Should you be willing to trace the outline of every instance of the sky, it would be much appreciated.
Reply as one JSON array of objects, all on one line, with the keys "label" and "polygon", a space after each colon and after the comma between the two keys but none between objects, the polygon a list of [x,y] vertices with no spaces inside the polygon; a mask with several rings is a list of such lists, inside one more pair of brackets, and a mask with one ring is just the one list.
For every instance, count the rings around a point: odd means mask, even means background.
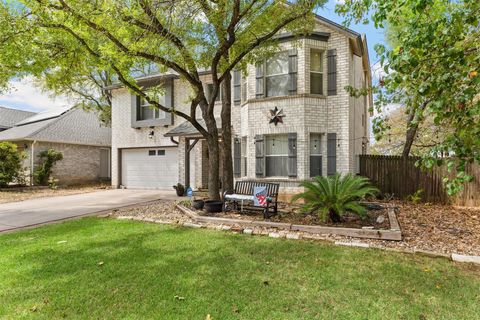
[{"label": "sky", "polygon": [[[52,97],[49,93],[42,92],[39,88],[35,86],[32,78],[27,77],[19,81],[12,81],[10,91],[0,96],[0,105],[2,106],[37,112],[57,110],[71,105],[72,101],[63,96]],[[359,33],[366,33],[372,71],[377,76],[380,69],[377,63],[377,58],[373,48],[376,43],[384,43],[383,30],[375,29],[372,23],[365,25],[361,24],[357,25],[351,25],[350,28]],[[318,14],[333,21],[341,24],[343,19],[334,13],[335,4],[342,0],[329,0],[323,8],[317,11]]]}]

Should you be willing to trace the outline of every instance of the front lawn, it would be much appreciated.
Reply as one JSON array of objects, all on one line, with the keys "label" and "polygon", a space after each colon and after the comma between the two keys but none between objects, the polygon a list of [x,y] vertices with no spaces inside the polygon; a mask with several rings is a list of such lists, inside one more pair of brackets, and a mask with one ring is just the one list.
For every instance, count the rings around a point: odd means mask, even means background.
[{"label": "front lawn", "polygon": [[138,222],[91,218],[0,236],[0,318],[16,318],[54,319],[63,318],[106,319],[205,319],[209,313],[212,319],[477,319],[480,315],[480,268],[469,265],[455,264],[447,260],[368,249],[340,247],[318,242],[283,240],[226,233],[215,231],[169,227]]}]

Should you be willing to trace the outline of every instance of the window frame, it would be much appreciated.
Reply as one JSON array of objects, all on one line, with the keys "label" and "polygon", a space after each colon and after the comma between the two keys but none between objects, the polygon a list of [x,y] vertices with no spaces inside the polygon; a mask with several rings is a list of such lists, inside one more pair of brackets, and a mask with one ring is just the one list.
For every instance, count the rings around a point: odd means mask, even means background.
[{"label": "window frame", "polygon": [[247,85],[247,75],[242,72],[241,77],[241,104],[242,104],[246,102],[248,98],[247,91],[248,86]]},{"label": "window frame", "polygon": [[[166,112],[157,108],[152,108],[152,105],[147,101],[146,101],[144,97],[140,97],[139,108],[139,112],[137,115],[137,121],[154,120],[162,120],[166,119]],[[153,118],[143,118],[142,116],[144,113],[143,109],[148,109],[152,110],[153,114]],[[165,106],[165,94],[158,99],[160,104],[161,104]]]},{"label": "window frame", "polygon": [[[310,48],[310,68],[309,72],[310,80],[310,92],[311,94],[320,95],[324,95],[324,74],[325,76],[324,67],[324,60],[325,50],[320,49],[316,48]],[[321,76],[321,82],[320,93],[314,92],[313,93],[312,78],[312,74],[320,74]],[[316,71],[312,69],[312,64],[313,58],[312,60],[313,52],[316,51],[320,53],[320,61],[321,71]]]},{"label": "window frame", "polygon": [[240,149],[241,147],[240,158],[240,167],[241,165],[240,176],[242,177],[246,177],[247,175],[248,161],[247,154],[248,140],[247,136],[243,136],[242,138],[241,136],[241,142]]},{"label": "window frame", "polygon": [[[288,170],[288,157],[289,159],[288,146],[289,142],[288,138],[288,134],[273,134],[271,135],[265,135],[265,177],[276,177],[287,178],[289,177]],[[269,144],[273,139],[279,139],[282,143],[286,143],[284,147],[283,145],[284,153],[278,154],[273,154],[269,153]],[[283,161],[281,169],[283,171],[279,173],[269,174],[269,171],[271,171],[271,168],[269,168],[270,163],[269,158],[273,158],[282,159],[279,161]]]},{"label": "window frame", "polygon": [[[275,97],[290,96],[290,84],[289,59],[289,50],[285,50],[276,53],[271,57],[265,61],[264,66],[264,89],[265,97]],[[277,78],[280,77],[286,77],[287,79],[286,83],[285,88],[283,88],[282,94],[276,95],[269,95],[269,89],[268,80],[273,78]],[[286,69],[285,73],[269,74],[268,69],[269,63],[271,63],[273,58],[275,59],[283,55],[285,56]]]},{"label": "window frame", "polygon": [[[310,161],[309,170],[309,174],[310,178],[312,178],[323,174],[323,145],[322,140],[323,134],[321,133],[310,133],[309,138],[309,157]],[[312,166],[313,164],[312,158],[319,158],[320,160],[320,165],[318,174],[312,174],[313,170]],[[318,153],[313,153],[312,144],[312,140],[316,137],[318,137],[318,142],[319,144],[318,149]]]}]

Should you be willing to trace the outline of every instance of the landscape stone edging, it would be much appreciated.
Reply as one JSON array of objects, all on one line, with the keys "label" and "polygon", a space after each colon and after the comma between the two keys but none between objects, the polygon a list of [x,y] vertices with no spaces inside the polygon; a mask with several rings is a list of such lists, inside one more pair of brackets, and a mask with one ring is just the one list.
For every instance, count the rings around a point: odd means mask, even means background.
[{"label": "landscape stone edging", "polygon": [[[409,254],[418,254],[436,258],[446,258],[452,261],[463,263],[472,263],[480,266],[480,256],[463,255],[454,253],[448,254],[416,249],[413,250],[393,248],[376,245],[372,245],[356,241],[349,242],[347,241],[338,241],[331,239],[323,238],[319,239],[305,235],[302,238],[302,234],[298,233],[287,233],[284,238],[291,240],[298,240],[303,238],[309,240],[325,241],[335,245],[355,247],[372,249],[376,249],[393,252]],[[117,216],[116,219],[121,220],[131,220],[170,225],[174,224],[173,222],[148,218],[124,216]],[[186,222],[181,224],[183,227],[198,228],[207,228],[228,231],[232,230],[231,226],[221,226],[220,228],[211,226],[205,226]],[[281,233],[274,233],[270,232],[266,233],[255,233],[251,228],[244,228],[242,233],[248,235],[265,235],[274,238],[282,238]],[[176,205],[179,210],[189,210],[189,209],[179,205]],[[112,216],[106,216],[107,218]]]},{"label": "landscape stone edging", "polygon": [[254,226],[260,227],[273,228],[290,231],[300,231],[315,234],[332,234],[362,238],[400,241],[402,240],[402,236],[395,212],[393,207],[388,207],[388,213],[391,224],[391,229],[387,230],[371,229],[356,229],[350,228],[332,227],[305,225],[298,225],[278,222],[258,221],[226,218],[202,216],[197,215],[196,212],[182,205],[176,204],[177,208],[192,218],[197,222],[212,223],[220,223],[230,225],[238,225],[251,227]]}]

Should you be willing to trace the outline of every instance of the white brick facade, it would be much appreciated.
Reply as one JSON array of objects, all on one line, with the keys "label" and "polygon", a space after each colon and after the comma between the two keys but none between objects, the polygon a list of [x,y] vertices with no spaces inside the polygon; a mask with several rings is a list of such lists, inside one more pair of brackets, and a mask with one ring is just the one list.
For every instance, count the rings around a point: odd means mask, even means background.
[{"label": "white brick facade", "polygon": [[[351,98],[344,88],[350,85],[360,88],[366,84],[365,77],[369,72],[364,59],[354,54],[354,39],[344,32],[323,22],[319,22],[315,31],[329,34],[328,41],[315,40],[307,38],[300,40],[295,44],[287,42],[281,44],[281,50],[287,50],[295,46],[297,50],[297,95],[257,99],[255,90],[256,86],[255,65],[248,66],[247,85],[247,100],[241,105],[232,105],[232,120],[233,134],[235,138],[247,137],[247,173],[242,179],[255,179],[255,151],[254,136],[297,132],[297,178],[276,178],[271,180],[282,181],[283,192],[293,192],[300,181],[310,178],[310,158],[309,141],[311,132],[322,134],[322,173],[327,174],[327,133],[337,133],[336,165],[338,172],[355,172],[355,156],[362,153],[362,143],[367,143],[368,127],[367,98]],[[119,149],[141,147],[177,146],[163,135],[185,120],[175,115],[173,126],[135,129],[130,126],[131,112],[131,95],[126,89],[115,89],[113,93],[112,128],[112,183],[115,187],[121,184],[119,173]],[[310,95],[310,48],[320,49],[324,51],[323,68],[324,95]],[[197,187],[205,184],[206,167],[205,147],[200,142],[191,153],[193,172],[190,179]],[[326,51],[330,49],[336,49],[337,59],[337,95],[327,96],[327,64]],[[174,105],[176,109],[188,112],[190,93],[189,85],[177,79],[174,82]],[[184,182],[185,142],[184,138],[174,138],[181,143],[178,145],[179,161],[179,182]],[[269,124],[269,111],[275,107],[282,109],[285,115],[283,123],[277,125]],[[152,139],[147,138],[152,130],[156,133]],[[202,79],[206,84],[210,80],[207,75]],[[217,107],[216,114],[221,110]]]}]

